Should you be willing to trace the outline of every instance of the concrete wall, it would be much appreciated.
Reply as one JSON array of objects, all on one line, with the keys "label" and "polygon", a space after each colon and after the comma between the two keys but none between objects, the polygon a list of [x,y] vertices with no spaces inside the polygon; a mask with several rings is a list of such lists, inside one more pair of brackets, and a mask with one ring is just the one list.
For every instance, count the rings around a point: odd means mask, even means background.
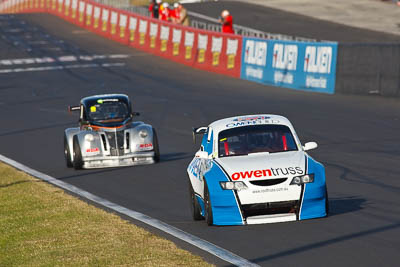
[{"label": "concrete wall", "polygon": [[352,94],[360,94],[365,95],[372,94],[393,97],[400,97],[400,44],[368,44],[363,43],[359,44],[339,44],[337,63],[336,82],[336,86],[335,93]]}]

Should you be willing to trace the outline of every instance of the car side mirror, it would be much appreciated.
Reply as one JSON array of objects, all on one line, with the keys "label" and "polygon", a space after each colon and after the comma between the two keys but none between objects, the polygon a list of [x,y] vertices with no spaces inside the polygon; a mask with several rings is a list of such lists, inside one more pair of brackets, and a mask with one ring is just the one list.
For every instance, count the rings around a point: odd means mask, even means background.
[{"label": "car side mirror", "polygon": [[318,144],[315,142],[308,142],[306,143],[305,143],[303,147],[304,151],[306,151],[314,149],[318,147]]},{"label": "car side mirror", "polygon": [[209,158],[209,156],[207,152],[205,151],[198,151],[195,155],[196,158],[207,159]]}]

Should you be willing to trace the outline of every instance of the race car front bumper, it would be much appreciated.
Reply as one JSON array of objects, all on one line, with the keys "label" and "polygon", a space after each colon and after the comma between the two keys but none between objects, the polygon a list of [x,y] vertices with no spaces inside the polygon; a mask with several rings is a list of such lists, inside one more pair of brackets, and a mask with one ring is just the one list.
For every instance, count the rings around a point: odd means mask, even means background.
[{"label": "race car front bumper", "polygon": [[274,223],[279,222],[296,221],[299,208],[299,201],[283,201],[281,202],[262,203],[254,204],[242,205],[241,207],[242,213],[246,223],[249,224]]},{"label": "race car front bumper", "polygon": [[121,156],[92,156],[83,158],[83,167],[81,168],[88,169],[95,168],[118,167],[126,166],[143,165],[156,163],[154,159],[155,154],[153,150],[149,152],[142,152],[132,153]]}]

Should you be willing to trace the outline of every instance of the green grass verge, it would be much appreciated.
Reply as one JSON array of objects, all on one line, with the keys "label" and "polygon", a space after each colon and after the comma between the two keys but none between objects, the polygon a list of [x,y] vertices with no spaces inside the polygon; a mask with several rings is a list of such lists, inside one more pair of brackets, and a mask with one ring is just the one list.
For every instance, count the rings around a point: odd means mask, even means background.
[{"label": "green grass verge", "polygon": [[146,231],[126,221],[115,215],[90,205],[66,193],[60,189],[28,175],[0,162],[0,266],[127,266],[211,266],[199,257],[195,256],[184,250],[177,248],[175,244]]}]

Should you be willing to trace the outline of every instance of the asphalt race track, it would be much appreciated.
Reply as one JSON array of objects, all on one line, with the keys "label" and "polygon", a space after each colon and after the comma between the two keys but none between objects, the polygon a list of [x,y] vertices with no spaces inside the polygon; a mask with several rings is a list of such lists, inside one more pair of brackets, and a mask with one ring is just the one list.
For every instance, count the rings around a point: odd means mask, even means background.
[{"label": "asphalt race track", "polygon": [[342,24],[317,19],[297,14],[258,5],[245,4],[241,2],[233,1],[222,1],[214,2],[209,2],[189,4],[185,5],[189,11],[199,13],[217,19],[223,9],[228,9],[233,16],[235,24],[252,28],[258,30],[266,32],[284,34],[292,36],[297,36],[320,40],[325,40],[348,43],[349,42],[390,43],[400,43],[400,35],[389,34],[353,27],[346,26]]},{"label": "asphalt race track", "polygon": [[[399,259],[400,237],[400,182],[398,178],[400,157],[400,117],[399,100],[386,98],[316,94],[266,86],[193,69],[158,58],[99,37],[50,15],[37,14],[33,15],[0,16],[0,154],[123,206],[146,214],[211,242],[262,266],[394,266]],[[301,141],[317,141],[320,147],[309,154],[326,165],[331,214],[328,218],[296,222],[236,227],[208,227],[204,221],[194,222],[190,216],[188,186],[186,168],[198,146],[192,143],[191,127],[206,125],[214,120],[234,114],[274,113],[286,116],[293,122]],[[63,129],[77,125],[77,115],[68,115],[67,106],[78,103],[81,97],[100,93],[126,93],[133,99],[134,110],[142,113],[141,120],[154,125],[158,132],[162,157],[160,164],[125,168],[76,171],[65,166],[63,151]],[[181,246],[201,255],[208,261],[223,267],[226,263],[184,243],[172,239]]]}]

